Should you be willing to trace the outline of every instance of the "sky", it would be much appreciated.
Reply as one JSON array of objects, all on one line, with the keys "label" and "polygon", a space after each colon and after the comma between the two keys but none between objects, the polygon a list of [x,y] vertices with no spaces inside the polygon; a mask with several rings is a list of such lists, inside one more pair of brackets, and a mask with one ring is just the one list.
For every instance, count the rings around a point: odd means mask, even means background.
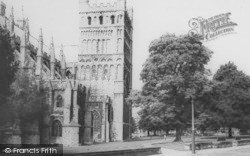
[{"label": "sky", "polygon": [[[133,89],[141,89],[143,84],[140,80],[140,74],[143,65],[149,54],[148,50],[150,42],[166,33],[173,33],[177,35],[187,34],[190,29],[188,23],[191,18],[202,17],[206,19],[223,13],[231,12],[230,20],[238,24],[235,28],[235,33],[219,37],[216,39],[211,41],[203,42],[205,46],[214,52],[212,56],[211,60],[207,66],[212,72],[213,75],[220,66],[230,61],[235,63],[238,67],[238,68],[250,76],[250,22],[249,18],[250,12],[250,0],[164,0],[127,0],[128,7],[133,7],[134,11],[133,24]],[[40,28],[43,28],[44,40],[45,45],[49,45],[52,35],[56,46],[56,56],[59,57],[59,45],[61,44],[65,45],[64,50],[67,62],[77,61],[78,47],[79,35],[78,27],[79,22],[78,7],[79,0],[2,0],[7,6],[6,14],[9,16],[12,5],[14,8],[15,19],[21,19],[23,15],[29,18],[31,35],[38,38]]]}]

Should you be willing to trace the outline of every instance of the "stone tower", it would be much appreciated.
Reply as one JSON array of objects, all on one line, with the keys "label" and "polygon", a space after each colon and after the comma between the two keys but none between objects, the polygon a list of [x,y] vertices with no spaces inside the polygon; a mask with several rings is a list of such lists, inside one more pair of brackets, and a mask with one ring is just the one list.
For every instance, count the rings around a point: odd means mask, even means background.
[{"label": "stone tower", "polygon": [[[131,106],[125,103],[125,99],[128,95],[132,85],[131,79],[132,77],[132,30],[133,32],[132,23],[132,12],[127,10],[126,5],[126,0],[79,0],[79,16],[80,24],[79,28],[80,34],[80,52],[78,58],[79,59],[77,77],[82,85],[86,86],[87,92],[87,101],[95,102],[107,100],[107,96],[112,106],[112,117],[109,121],[109,130],[113,133],[107,134],[106,129],[101,131],[106,134],[104,136],[111,135],[109,141],[120,141],[129,138],[130,128]],[[105,118],[103,114],[101,118]]]}]

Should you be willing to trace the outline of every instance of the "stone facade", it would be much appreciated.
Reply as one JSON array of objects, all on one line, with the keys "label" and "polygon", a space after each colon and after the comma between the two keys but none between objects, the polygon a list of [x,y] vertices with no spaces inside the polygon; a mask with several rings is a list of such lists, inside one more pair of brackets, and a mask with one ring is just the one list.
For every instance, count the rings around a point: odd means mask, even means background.
[{"label": "stone facade", "polygon": [[[53,38],[48,49],[44,46],[42,30],[39,36],[38,40],[29,35],[29,23],[28,19],[23,19],[21,23],[15,23],[13,10],[8,19],[5,15],[5,5],[1,3],[1,11],[0,22],[1,26],[9,30],[12,37],[12,42],[15,46],[17,58],[20,62],[20,68],[26,69],[38,79],[43,79],[49,89],[47,96],[47,103],[50,107],[49,113],[44,116],[44,127],[39,133],[35,124],[29,126],[35,133],[26,137],[27,143],[36,143],[63,144],[67,146],[77,146],[83,144],[90,144],[99,142],[122,141],[130,137],[131,106],[125,103],[125,99],[128,95],[132,85],[132,12],[127,10],[125,0],[116,0],[112,2],[100,1],[79,0],[79,17],[80,23],[79,30],[80,36],[79,43],[80,49],[77,62],[70,63],[66,62],[62,47],[60,51],[60,60],[55,59],[55,51]],[[15,140],[20,135],[13,135],[9,140]]]}]

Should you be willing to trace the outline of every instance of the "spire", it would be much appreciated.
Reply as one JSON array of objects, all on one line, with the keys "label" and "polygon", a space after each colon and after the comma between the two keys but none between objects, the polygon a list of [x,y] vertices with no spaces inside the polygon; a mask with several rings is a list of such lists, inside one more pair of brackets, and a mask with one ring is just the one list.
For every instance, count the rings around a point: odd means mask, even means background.
[{"label": "spire", "polygon": [[38,45],[39,43],[38,47],[38,51],[37,56],[43,56],[43,40],[42,27],[40,30],[39,40],[38,43],[39,41]]},{"label": "spire", "polygon": [[55,63],[55,50],[54,46],[53,37],[51,39],[50,49],[49,47],[50,51],[50,57],[51,55],[50,61],[51,63]]},{"label": "spire", "polygon": [[12,5],[11,13],[9,19],[9,28],[8,28],[10,32],[11,37],[14,33],[14,9]]},{"label": "spire", "polygon": [[51,39],[51,43],[49,48],[50,54],[50,73],[51,79],[55,79],[55,50],[54,46],[53,37]]},{"label": "spire", "polygon": [[65,58],[63,50],[63,45],[61,45],[60,56],[61,70],[62,78],[65,78],[66,74],[66,65]]},{"label": "spire", "polygon": [[43,40],[42,29],[40,29],[40,32],[38,46],[37,58],[36,69],[36,74],[37,76],[41,76],[42,72],[42,69],[43,65],[42,67],[43,59]]},{"label": "spire", "polygon": [[20,60],[21,64],[20,62],[21,68],[23,68],[25,67],[26,53],[27,39],[27,36],[26,38],[27,34],[25,28],[22,32],[21,40],[20,53]]},{"label": "spire", "polygon": [[66,64],[65,60],[65,56],[63,50],[63,45],[61,45],[60,55],[61,67],[62,69],[66,69],[66,65],[65,62]]},{"label": "spire", "polygon": [[30,32],[29,29],[29,20],[27,17],[26,20],[23,22],[25,23],[24,26],[24,31],[26,32],[26,36],[28,43],[29,41]]}]

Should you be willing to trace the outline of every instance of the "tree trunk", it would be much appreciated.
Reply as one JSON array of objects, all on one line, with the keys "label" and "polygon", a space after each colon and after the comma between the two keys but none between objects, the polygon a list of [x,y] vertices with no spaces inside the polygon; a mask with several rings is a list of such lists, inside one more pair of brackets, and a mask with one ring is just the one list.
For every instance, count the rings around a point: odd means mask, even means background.
[{"label": "tree trunk", "polygon": [[166,135],[169,135],[169,130],[167,128],[165,131]]},{"label": "tree trunk", "polygon": [[176,128],[176,134],[174,142],[182,142],[181,136],[182,134],[182,130],[180,128]]},{"label": "tree trunk", "polygon": [[154,136],[156,136],[156,130],[154,130]]},{"label": "tree trunk", "polygon": [[150,131],[148,129],[147,134],[149,137],[150,135]]},{"label": "tree trunk", "polygon": [[232,138],[232,128],[230,126],[228,129],[228,137],[231,138]]}]

